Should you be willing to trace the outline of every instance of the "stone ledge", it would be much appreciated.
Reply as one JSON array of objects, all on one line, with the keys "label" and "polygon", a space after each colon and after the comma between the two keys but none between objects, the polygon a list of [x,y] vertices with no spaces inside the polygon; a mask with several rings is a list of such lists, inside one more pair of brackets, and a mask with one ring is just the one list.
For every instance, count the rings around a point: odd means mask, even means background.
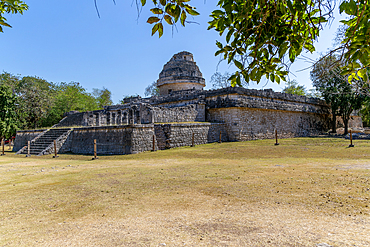
[{"label": "stone ledge", "polygon": [[41,129],[27,130],[18,130],[15,132],[20,133],[27,133],[38,132],[42,132],[47,130],[47,128],[45,129]]},{"label": "stone ledge", "polygon": [[109,129],[117,129],[134,128],[152,128],[155,126],[152,124],[130,124],[128,125],[117,125],[95,126],[78,127],[72,128],[75,130],[73,131],[86,130],[92,130]]}]

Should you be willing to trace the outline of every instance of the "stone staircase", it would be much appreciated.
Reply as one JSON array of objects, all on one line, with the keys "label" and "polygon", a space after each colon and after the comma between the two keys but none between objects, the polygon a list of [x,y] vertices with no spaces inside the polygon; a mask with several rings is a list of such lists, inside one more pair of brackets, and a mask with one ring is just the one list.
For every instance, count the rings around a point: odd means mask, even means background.
[{"label": "stone staircase", "polygon": [[[54,150],[54,140],[58,141],[57,142],[57,150],[59,150],[61,146],[64,142],[68,136],[72,129],[68,128],[63,128],[61,129],[50,129],[42,133],[31,141],[30,146],[30,154],[33,155],[37,155],[39,156],[52,153]],[[28,154],[28,147],[26,146],[17,152],[17,154]]]}]

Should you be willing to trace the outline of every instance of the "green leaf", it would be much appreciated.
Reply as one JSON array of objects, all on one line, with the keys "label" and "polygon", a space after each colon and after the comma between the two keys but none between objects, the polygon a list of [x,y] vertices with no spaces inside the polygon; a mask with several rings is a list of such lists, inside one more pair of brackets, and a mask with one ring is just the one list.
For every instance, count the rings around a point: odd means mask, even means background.
[{"label": "green leaf", "polygon": [[174,9],[175,5],[170,3],[167,3],[166,7],[165,8],[165,12],[174,17]]},{"label": "green leaf", "polygon": [[285,41],[279,48],[279,58],[282,59],[286,52],[287,51],[289,42],[287,41]]},{"label": "green leaf", "polygon": [[348,82],[351,84],[355,74],[353,72],[348,78]]},{"label": "green leaf", "polygon": [[222,43],[218,41],[216,41],[216,44],[218,48],[222,49],[223,47]]},{"label": "green leaf", "polygon": [[153,24],[154,23],[158,22],[160,19],[157,17],[156,17],[152,16],[154,17],[149,17],[147,21],[147,23]]},{"label": "green leaf", "polygon": [[142,7],[143,6],[146,4],[146,0],[141,0]]},{"label": "green leaf", "polygon": [[345,5],[348,5],[348,3],[344,1],[340,4],[339,8],[340,12],[340,14],[344,11],[346,11],[344,10],[348,7]]},{"label": "green leaf", "polygon": [[221,50],[218,50],[215,54],[215,56],[217,56],[225,51]]},{"label": "green leaf", "polygon": [[151,11],[151,12],[155,14],[163,14],[163,10],[159,8],[153,8],[149,10]]},{"label": "green leaf", "polygon": [[270,79],[273,83],[275,80],[275,75],[274,74],[270,74]]},{"label": "green leaf", "polygon": [[163,6],[166,6],[167,2],[166,0],[160,0],[160,4]]},{"label": "green leaf", "polygon": [[311,53],[315,51],[315,47],[311,44],[313,43],[307,42],[306,42],[304,46],[305,48],[311,52]]},{"label": "green leaf", "polygon": [[291,14],[295,15],[295,11],[296,12],[294,9],[292,4],[290,0],[286,0],[286,2],[290,12],[291,12]]},{"label": "green leaf", "polygon": [[188,5],[185,5],[185,8],[187,12],[191,15],[196,16],[200,14],[198,12],[194,10],[194,8]]},{"label": "green leaf", "polygon": [[154,25],[152,29],[152,36],[157,32],[159,27],[159,23],[158,23]]},{"label": "green leaf", "polygon": [[363,79],[367,72],[366,68],[359,70],[357,73],[358,76]]},{"label": "green leaf", "polygon": [[240,86],[241,86],[241,81],[240,74],[238,74],[236,78],[236,84]]},{"label": "green leaf", "polygon": [[289,58],[292,63],[294,62],[296,57],[296,53],[294,49],[294,47],[290,47],[289,52]]},{"label": "green leaf", "polygon": [[236,60],[234,60],[234,63],[238,69],[243,70],[244,68],[243,64]]},{"label": "green leaf", "polygon": [[226,42],[229,43],[232,33],[233,35],[234,30],[232,29],[231,28],[227,34],[226,38]]},{"label": "green leaf", "polygon": [[158,29],[159,37],[160,38],[163,34],[163,24],[162,23],[158,23],[159,25]]},{"label": "green leaf", "polygon": [[186,17],[186,12],[184,11],[182,11],[180,19],[181,24],[184,26],[185,26],[185,22],[187,15]]},{"label": "green leaf", "polygon": [[165,15],[164,18],[166,22],[170,25],[174,25],[173,24],[172,18],[168,15]]},{"label": "green leaf", "polygon": [[223,11],[219,10],[214,10],[212,13],[212,15],[217,16],[223,16],[225,13]]},{"label": "green leaf", "polygon": [[5,22],[0,20],[0,25],[7,26],[8,27],[12,27],[7,23]]},{"label": "green leaf", "polygon": [[177,4],[174,10],[174,14],[175,22],[177,22],[180,16],[181,12],[181,10],[179,6]]},{"label": "green leaf", "polygon": [[275,75],[275,80],[279,85],[280,83],[280,77],[277,75]]}]

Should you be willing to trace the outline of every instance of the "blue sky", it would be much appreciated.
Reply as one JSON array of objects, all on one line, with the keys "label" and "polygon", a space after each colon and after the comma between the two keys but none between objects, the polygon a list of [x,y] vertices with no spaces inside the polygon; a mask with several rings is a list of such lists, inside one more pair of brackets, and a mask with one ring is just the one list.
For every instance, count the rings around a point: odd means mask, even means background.
[{"label": "blue sky", "polygon": [[[173,31],[166,25],[164,34],[159,40],[158,35],[151,36],[151,25],[145,22],[150,15],[150,3],[143,8],[139,17],[134,1],[115,0],[118,5],[114,5],[113,1],[97,0],[101,19],[98,18],[94,5],[94,1],[50,0],[46,1],[26,0],[29,10],[22,15],[11,15],[7,16],[8,21],[14,28],[4,28],[4,33],[0,33],[0,45],[1,49],[0,70],[23,76],[37,76],[52,82],[64,82],[77,81],[91,93],[92,88],[107,88],[113,93],[113,100],[115,104],[126,95],[139,94],[143,97],[145,87],[157,79],[165,63],[176,53],[183,51],[188,51],[194,54],[194,58],[208,84],[206,89],[211,87],[210,82],[211,76],[217,71],[222,73],[226,71],[233,72],[234,69],[223,62],[219,65],[219,57],[213,56],[217,48],[215,44],[216,40],[224,41],[214,30],[207,30],[210,12],[216,8],[216,1],[193,1],[201,15],[193,20],[199,24],[187,24],[184,29],[179,23]],[[313,54],[305,54],[314,60],[322,53],[332,46],[332,40],[338,26],[338,17],[331,26],[326,27],[319,39],[317,45],[317,51]],[[299,59],[291,68],[292,73],[289,78],[296,80],[307,88],[312,88],[308,70],[301,72],[296,72],[307,67],[311,64]],[[281,91],[285,85],[281,84],[262,82],[258,85],[250,84],[248,88],[272,88],[276,91]]]}]

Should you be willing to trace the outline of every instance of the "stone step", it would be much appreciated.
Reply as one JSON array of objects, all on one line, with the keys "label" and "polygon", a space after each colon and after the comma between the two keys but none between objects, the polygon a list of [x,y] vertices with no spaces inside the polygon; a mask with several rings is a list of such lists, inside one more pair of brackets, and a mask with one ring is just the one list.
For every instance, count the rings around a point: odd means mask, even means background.
[{"label": "stone step", "polygon": [[[71,129],[51,129],[45,133],[33,142],[31,143],[30,148],[30,154],[33,155],[38,155],[51,145],[53,144],[54,140],[56,140],[61,136],[67,133]],[[26,148],[20,153],[23,154],[28,154],[28,149]]]}]

